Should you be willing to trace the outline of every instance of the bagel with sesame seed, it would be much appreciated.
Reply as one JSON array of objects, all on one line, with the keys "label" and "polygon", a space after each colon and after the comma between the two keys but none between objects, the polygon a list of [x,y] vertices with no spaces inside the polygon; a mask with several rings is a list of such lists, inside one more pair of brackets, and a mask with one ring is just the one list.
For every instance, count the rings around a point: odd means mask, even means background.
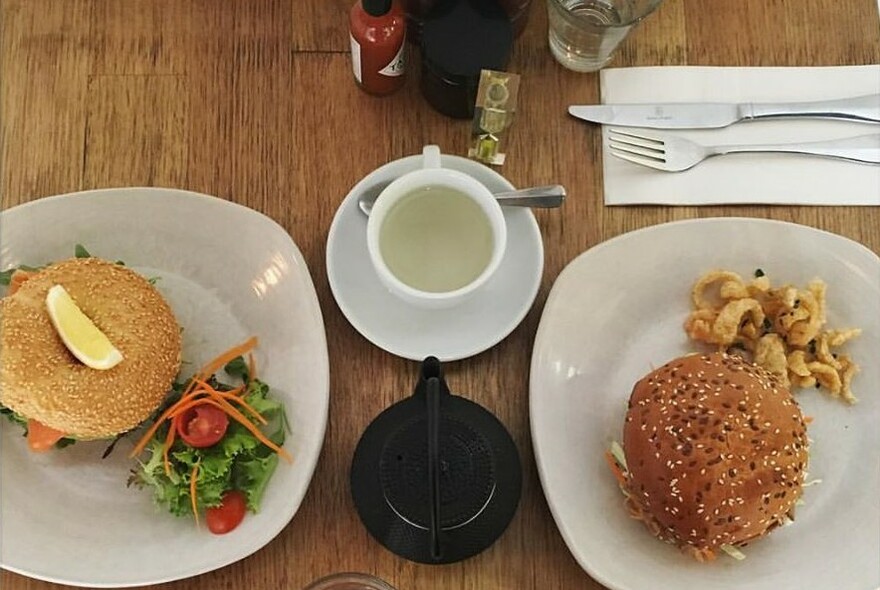
[{"label": "bagel with sesame seed", "polygon": [[[45,267],[26,279],[14,293],[0,300],[0,403],[23,418],[34,420],[71,438],[84,439],[108,438],[135,428],[150,416],[166,397],[179,370],[181,357],[181,333],[176,318],[160,293],[148,280],[125,266],[97,258],[72,258]],[[110,370],[94,370],[79,362],[68,350],[55,329],[46,307],[46,297],[50,287],[61,284],[79,307],[123,354],[123,360]]]},{"label": "bagel with sesame seed", "polygon": [[795,505],[801,496],[808,459],[808,440],[803,415],[791,392],[766,370],[737,356],[715,353],[686,355],[668,363],[636,382],[630,398],[624,426],[623,443],[626,465],[624,489],[631,514],[642,520],[657,537],[704,561],[729,547],[740,547],[763,536],[792,518]]}]

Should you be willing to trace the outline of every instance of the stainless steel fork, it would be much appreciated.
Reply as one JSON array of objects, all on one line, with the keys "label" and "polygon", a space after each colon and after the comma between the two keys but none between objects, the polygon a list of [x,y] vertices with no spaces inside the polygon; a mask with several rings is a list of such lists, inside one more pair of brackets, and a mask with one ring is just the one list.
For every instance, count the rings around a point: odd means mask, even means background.
[{"label": "stainless steel fork", "polygon": [[784,144],[735,145],[719,145],[711,146],[703,145],[675,136],[663,134],[642,135],[628,130],[611,129],[609,135],[611,152],[614,156],[634,163],[669,172],[676,172],[689,169],[709,157],[734,153],[749,152],[780,152],[828,157],[869,164],[880,164],[880,134],[870,134],[835,140]]}]

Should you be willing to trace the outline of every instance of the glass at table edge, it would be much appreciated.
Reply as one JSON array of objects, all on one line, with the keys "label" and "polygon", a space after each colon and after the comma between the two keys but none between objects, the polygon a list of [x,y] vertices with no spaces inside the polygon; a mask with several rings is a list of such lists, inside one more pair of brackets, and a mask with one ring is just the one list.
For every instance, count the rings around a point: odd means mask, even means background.
[{"label": "glass at table edge", "polygon": [[352,572],[344,572],[326,576],[314,581],[302,590],[397,590],[382,580],[371,575]]}]

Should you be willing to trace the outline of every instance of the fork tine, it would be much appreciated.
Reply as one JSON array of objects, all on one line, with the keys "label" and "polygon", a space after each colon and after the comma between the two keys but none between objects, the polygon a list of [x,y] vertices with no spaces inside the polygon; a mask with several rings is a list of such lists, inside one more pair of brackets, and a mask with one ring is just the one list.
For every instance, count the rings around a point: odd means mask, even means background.
[{"label": "fork tine", "polygon": [[611,140],[608,145],[612,150],[616,150],[624,152],[638,155],[665,162],[666,158],[666,154],[663,150],[655,148],[646,148],[638,144],[619,143],[615,140]]},{"label": "fork tine", "polygon": [[647,135],[636,134],[629,130],[628,130],[614,128],[609,130],[610,133],[635,139],[653,143],[658,144],[661,146],[664,144],[664,140],[660,137]]},{"label": "fork tine", "polygon": [[[609,136],[610,143],[616,143],[618,148],[623,149],[622,145],[632,146],[646,150],[650,150],[656,154],[663,156],[665,151],[665,145],[663,141],[659,139],[645,137],[629,133],[612,130]],[[640,150],[627,150],[634,151],[643,155],[654,155]]]},{"label": "fork tine", "polygon": [[636,156],[627,155],[626,153],[611,149],[611,154],[618,158],[640,165],[664,171],[668,171],[663,161]]},{"label": "fork tine", "polygon": [[612,134],[609,138],[609,142],[621,145],[626,145],[633,146],[653,151],[662,154],[665,150],[664,144],[659,144],[654,142],[650,142],[627,137],[619,137]]},{"label": "fork tine", "polygon": [[663,137],[659,137],[650,135],[642,135],[638,133],[634,133],[627,129],[608,129],[609,137],[617,140],[618,141],[625,141],[629,143],[633,143],[647,147],[653,147],[662,148],[664,143]]}]

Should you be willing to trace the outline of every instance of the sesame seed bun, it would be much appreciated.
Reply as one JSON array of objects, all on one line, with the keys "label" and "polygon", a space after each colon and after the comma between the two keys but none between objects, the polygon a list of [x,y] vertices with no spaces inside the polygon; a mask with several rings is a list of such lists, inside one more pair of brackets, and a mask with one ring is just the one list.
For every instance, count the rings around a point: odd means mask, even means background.
[{"label": "sesame seed bun", "polygon": [[[144,278],[126,267],[96,258],[68,259],[47,267],[25,281],[14,294],[0,300],[0,403],[27,418],[81,439],[106,438],[132,429],[148,418],[165,397],[179,369],[181,348],[180,329],[169,307],[157,290]],[[79,362],[66,348],[50,320],[45,302],[48,289],[57,284],[63,285],[80,308],[123,354],[123,360],[113,368],[105,371],[91,369]]]},{"label": "sesame seed bun", "polygon": [[801,495],[808,458],[808,442],[803,415],[792,395],[771,373],[736,356],[718,353],[680,357],[647,375],[634,385],[624,426],[624,447],[628,470],[626,490],[651,532],[687,551],[713,551],[723,544],[736,546],[761,537],[784,521]]}]

